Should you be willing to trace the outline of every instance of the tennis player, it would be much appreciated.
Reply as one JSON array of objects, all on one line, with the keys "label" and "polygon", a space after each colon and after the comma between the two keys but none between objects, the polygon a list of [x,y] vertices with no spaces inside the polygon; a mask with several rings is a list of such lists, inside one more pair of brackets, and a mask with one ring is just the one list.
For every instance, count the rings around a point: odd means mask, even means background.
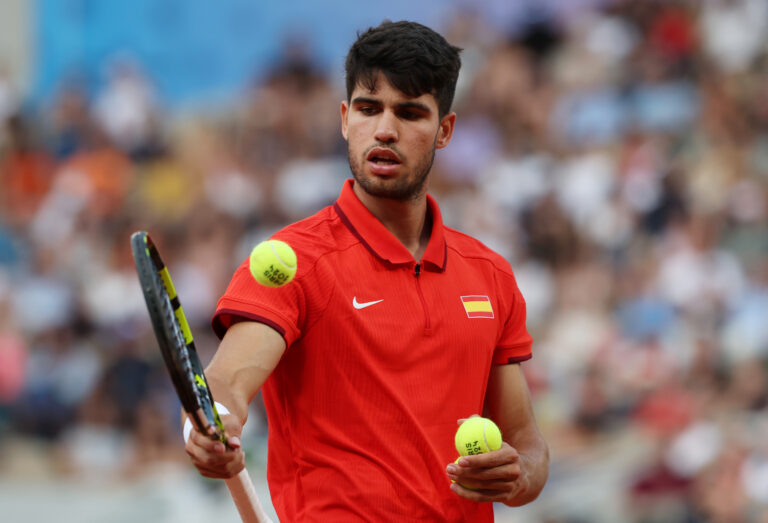
[{"label": "tennis player", "polygon": [[[214,396],[233,413],[224,418],[234,450],[194,432],[185,447],[195,466],[207,477],[228,478],[244,467],[244,457],[238,441],[251,401],[261,388],[269,421],[267,476],[274,508],[282,521],[493,521],[493,501],[517,507],[538,497],[548,475],[548,448],[535,422],[528,388],[519,364],[530,358],[532,341],[525,327],[526,307],[508,262],[473,238],[445,226],[437,203],[426,191],[435,152],[450,143],[456,119],[451,106],[460,66],[459,50],[429,28],[412,22],[386,22],[361,34],[350,49],[346,61],[347,98],[340,104],[341,130],[347,142],[352,177],[341,188],[338,201],[313,216],[289,226],[273,236],[292,245],[299,259],[296,280],[280,288],[262,287],[252,279],[246,261],[237,269],[215,312],[213,326],[222,343],[206,371]],[[456,460],[453,438],[459,418],[483,413],[501,426],[504,442],[500,450]]]}]

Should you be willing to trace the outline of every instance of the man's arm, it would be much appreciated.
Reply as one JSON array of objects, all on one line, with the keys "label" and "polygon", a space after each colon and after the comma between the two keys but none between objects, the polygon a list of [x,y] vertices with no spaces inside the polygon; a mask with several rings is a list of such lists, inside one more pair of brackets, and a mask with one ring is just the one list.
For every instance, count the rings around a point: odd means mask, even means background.
[{"label": "man's arm", "polygon": [[[528,386],[519,364],[492,366],[487,389],[484,414],[496,422],[502,433],[503,443],[501,449],[484,454],[462,457],[458,465],[452,464],[447,468],[449,477],[456,482],[451,487],[458,495],[476,501],[499,501],[511,506],[519,506],[533,501],[542,490],[548,476],[549,462],[548,447],[535,421]],[[474,488],[470,489],[462,487],[460,483]]]},{"label": "man's arm", "polygon": [[212,440],[193,429],[186,444],[186,452],[203,476],[218,478],[228,478],[237,474],[245,465],[244,455],[240,445],[240,436],[248,415],[248,406],[263,384],[279,362],[286,347],[285,341],[279,333],[267,325],[256,322],[239,322],[229,328],[212,360],[205,371],[207,382],[216,401],[226,406],[230,413],[222,416],[232,449],[227,450],[221,442]]}]

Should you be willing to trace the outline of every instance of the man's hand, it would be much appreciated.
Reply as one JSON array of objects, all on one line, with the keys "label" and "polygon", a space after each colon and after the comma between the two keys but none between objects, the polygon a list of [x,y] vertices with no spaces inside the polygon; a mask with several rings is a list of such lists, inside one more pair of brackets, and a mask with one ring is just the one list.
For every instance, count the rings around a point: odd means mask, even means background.
[{"label": "man's hand", "polygon": [[482,454],[461,457],[458,462],[449,464],[446,469],[449,478],[456,483],[451,483],[451,489],[458,495],[467,499],[479,502],[501,502],[507,504],[515,504],[518,497],[525,496],[528,488],[528,482],[522,462],[521,457],[516,449],[504,442],[500,449]]},{"label": "man's hand", "polygon": [[193,464],[204,477],[226,479],[237,475],[245,466],[245,456],[241,446],[240,438],[242,431],[242,424],[238,418],[231,414],[223,414],[221,418],[228,436],[229,449],[221,442],[210,438],[200,433],[193,428],[185,445],[185,449]]}]

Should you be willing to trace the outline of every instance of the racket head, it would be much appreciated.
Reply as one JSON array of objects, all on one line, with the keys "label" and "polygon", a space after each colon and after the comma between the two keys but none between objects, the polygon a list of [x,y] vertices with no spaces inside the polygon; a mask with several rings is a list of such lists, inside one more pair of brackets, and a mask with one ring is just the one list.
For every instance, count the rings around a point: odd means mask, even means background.
[{"label": "racket head", "polygon": [[226,435],[222,421],[217,411],[198,355],[194,343],[193,337],[168,271],[148,233],[144,231],[138,231],[131,235],[131,247],[135,265],[151,321],[165,365],[184,410],[188,413],[198,432],[226,443]]}]

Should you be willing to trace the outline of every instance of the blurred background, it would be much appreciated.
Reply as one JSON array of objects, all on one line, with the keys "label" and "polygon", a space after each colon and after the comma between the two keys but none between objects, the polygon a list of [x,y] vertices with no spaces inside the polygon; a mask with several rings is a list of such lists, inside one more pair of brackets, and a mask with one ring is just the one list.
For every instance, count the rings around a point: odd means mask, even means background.
[{"label": "blurred background", "polygon": [[[177,422],[178,404],[159,358],[130,256],[129,234],[148,229],[161,247],[193,326],[204,363],[217,347],[208,322],[231,274],[257,240],[335,200],[348,171],[337,111],[343,92],[343,58],[356,33],[387,18],[420,20],[465,49],[455,108],[459,116],[453,143],[438,154],[431,185],[447,224],[477,237],[511,261],[527,303],[535,357],[522,365],[531,386],[537,417],[552,450],[550,481],[537,501],[520,509],[496,507],[500,522],[768,522],[768,0],[400,1],[366,4],[350,0],[277,2],[177,0],[3,0],[0,4],[0,504],[3,522],[153,522],[236,521],[236,514],[221,483],[200,478],[185,459]],[[257,398],[245,434],[251,475],[268,503],[264,474],[267,425]]]}]

